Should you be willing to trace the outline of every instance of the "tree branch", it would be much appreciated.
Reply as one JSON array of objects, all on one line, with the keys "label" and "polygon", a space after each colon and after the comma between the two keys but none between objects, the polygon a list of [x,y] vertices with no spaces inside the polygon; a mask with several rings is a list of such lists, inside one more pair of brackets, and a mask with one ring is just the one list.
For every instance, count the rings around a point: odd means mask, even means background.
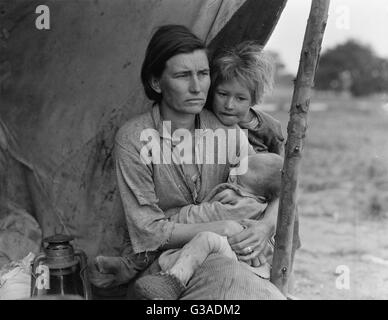
[{"label": "tree branch", "polygon": [[271,272],[271,282],[275,284],[283,294],[287,295],[288,291],[288,281],[292,266],[291,256],[296,203],[298,188],[298,176],[307,127],[307,116],[310,102],[311,90],[313,86],[315,73],[318,63],[321,46],[328,16],[328,11],[330,0],[312,0],[310,13],[306,29],[294,91],[290,112],[290,118],[287,129],[288,136],[285,148],[285,156],[282,174],[282,182],[280,195],[279,210],[277,224],[277,230],[275,238],[275,249],[273,262],[273,266]]}]

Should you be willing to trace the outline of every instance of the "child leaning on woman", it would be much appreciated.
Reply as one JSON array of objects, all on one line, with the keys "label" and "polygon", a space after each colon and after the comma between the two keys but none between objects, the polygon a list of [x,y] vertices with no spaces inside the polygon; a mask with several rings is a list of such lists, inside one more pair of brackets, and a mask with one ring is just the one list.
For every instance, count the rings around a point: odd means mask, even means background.
[{"label": "child leaning on woman", "polygon": [[[263,98],[273,87],[274,73],[274,64],[269,54],[262,50],[262,47],[251,41],[245,41],[230,49],[224,50],[214,56],[211,65],[211,86],[206,107],[211,110],[223,124],[230,126],[237,124],[248,131],[248,139],[253,148],[257,153],[264,152],[282,154],[284,138],[282,134],[280,122],[260,109],[260,104]],[[121,257],[112,257],[98,256],[95,261],[98,272],[113,275],[115,285],[127,282],[136,276],[143,269],[152,263],[152,259],[144,266],[144,259],[140,261],[137,255],[133,254],[129,256]],[[225,219],[232,219],[237,205],[227,206],[221,201],[212,201],[211,208],[221,208],[225,215]],[[298,222],[296,219],[294,234],[294,249],[298,248],[300,244],[298,233]],[[241,201],[238,206],[240,212],[248,212],[252,206],[252,202],[244,211],[244,205]],[[130,265],[136,265],[137,260],[142,267],[135,270],[127,270]],[[253,262],[253,266],[258,266],[262,262],[257,260]],[[212,215],[213,210],[205,210],[204,214]],[[243,218],[240,214],[233,218],[239,220]],[[174,216],[169,218],[174,221]],[[127,263],[129,258],[132,263]],[[250,215],[244,218],[252,218]],[[213,217],[207,217],[211,221]],[[258,205],[263,207],[262,202]]]},{"label": "child leaning on woman", "polygon": [[230,49],[226,49],[215,55],[211,65],[211,86],[208,101],[206,107],[210,108],[222,123],[226,125],[232,125],[237,124],[242,128],[248,130],[248,138],[250,143],[256,152],[268,152],[282,154],[284,136],[283,138],[280,122],[268,114],[260,110],[260,104],[267,93],[272,90],[273,86],[275,69],[273,61],[269,54],[262,50],[262,47],[251,41],[245,41]]}]

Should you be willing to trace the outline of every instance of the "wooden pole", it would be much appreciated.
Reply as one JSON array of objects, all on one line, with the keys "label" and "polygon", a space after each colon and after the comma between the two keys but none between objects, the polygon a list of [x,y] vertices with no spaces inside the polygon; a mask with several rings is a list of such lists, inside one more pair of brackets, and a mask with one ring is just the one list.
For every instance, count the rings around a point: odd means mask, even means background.
[{"label": "wooden pole", "polygon": [[276,285],[281,292],[287,296],[288,292],[288,281],[292,266],[291,256],[296,203],[298,188],[298,176],[306,132],[307,126],[307,117],[310,101],[311,89],[313,86],[315,73],[319,58],[323,36],[326,25],[330,0],[312,0],[311,7],[304,38],[291,106],[289,120],[287,130],[288,137],[285,147],[285,156],[282,174],[282,180],[276,233],[275,238],[275,247],[272,270],[271,271],[271,282]]}]

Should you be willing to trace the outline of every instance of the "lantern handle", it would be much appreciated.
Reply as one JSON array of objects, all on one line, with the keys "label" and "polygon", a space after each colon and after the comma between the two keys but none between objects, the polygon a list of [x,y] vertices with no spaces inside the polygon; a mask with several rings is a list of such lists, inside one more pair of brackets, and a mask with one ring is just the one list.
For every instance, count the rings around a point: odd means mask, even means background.
[{"label": "lantern handle", "polygon": [[74,256],[78,256],[80,260],[80,275],[83,283],[83,287],[85,298],[85,300],[90,300],[92,299],[90,282],[89,282],[87,274],[87,257],[85,253],[81,250],[75,250],[74,252]]}]

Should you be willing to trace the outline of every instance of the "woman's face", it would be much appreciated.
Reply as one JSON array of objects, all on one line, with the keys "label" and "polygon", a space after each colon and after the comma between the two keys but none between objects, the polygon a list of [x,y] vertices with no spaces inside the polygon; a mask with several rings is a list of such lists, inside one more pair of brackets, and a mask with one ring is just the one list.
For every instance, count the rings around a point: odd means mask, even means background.
[{"label": "woman's face", "polygon": [[249,110],[252,103],[250,92],[248,88],[235,79],[224,82],[222,82],[214,89],[213,106],[213,111],[222,123],[226,125],[232,125],[237,124],[248,116]]},{"label": "woman's face", "polygon": [[210,84],[209,65],[205,51],[201,50],[197,50],[187,54],[179,54],[170,58],[166,63],[166,66],[160,78],[156,80],[158,89],[162,96],[161,107],[180,114],[197,114],[201,112],[204,106]]}]

